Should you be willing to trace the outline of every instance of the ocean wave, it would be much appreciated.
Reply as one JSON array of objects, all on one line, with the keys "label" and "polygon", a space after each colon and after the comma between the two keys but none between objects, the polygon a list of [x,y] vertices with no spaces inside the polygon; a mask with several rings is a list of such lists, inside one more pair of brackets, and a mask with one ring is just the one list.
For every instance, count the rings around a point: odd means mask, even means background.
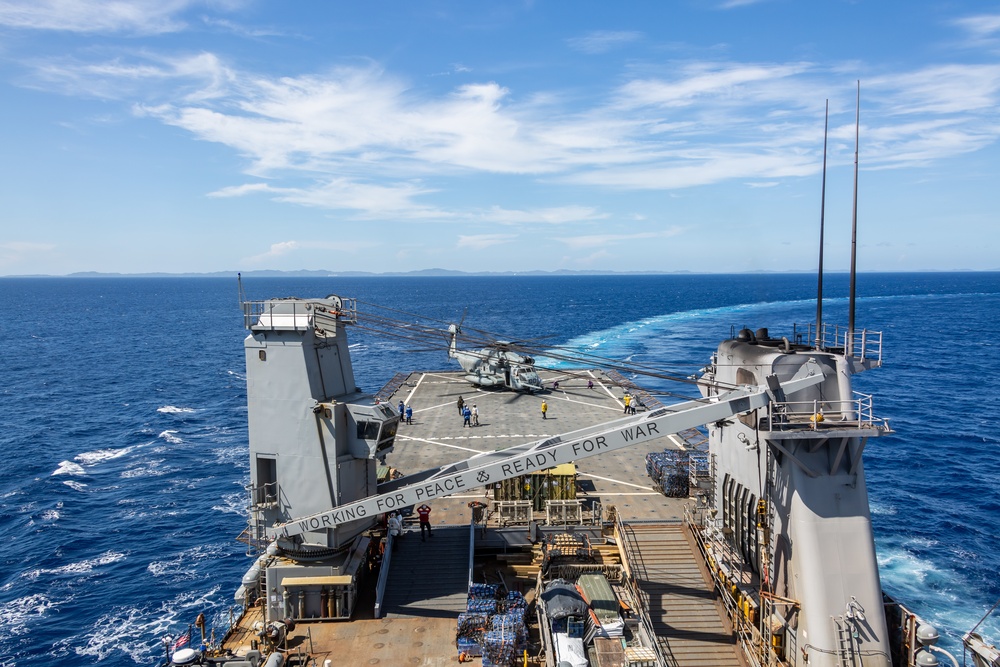
[{"label": "ocean wave", "polygon": [[229,555],[229,550],[220,545],[199,544],[183,551],[173,558],[169,560],[153,561],[147,566],[147,570],[155,577],[169,576],[172,581],[179,580],[189,580],[201,578],[203,573],[191,565],[195,563],[202,563],[207,560],[223,558]]},{"label": "ocean wave", "polygon": [[31,622],[40,619],[50,610],[57,607],[57,603],[44,594],[36,593],[7,602],[0,606],[0,623],[4,628],[4,633],[12,635],[19,635],[29,632]]},{"label": "ocean wave", "polygon": [[83,467],[79,464],[72,461],[65,460],[59,463],[59,467],[51,473],[51,476],[64,475],[80,476],[85,474]]},{"label": "ocean wave", "polygon": [[168,414],[176,414],[193,413],[197,410],[193,409],[195,408],[179,407],[171,405],[167,405],[159,408],[157,408],[157,412]]},{"label": "ocean wave", "polygon": [[180,438],[176,436],[177,430],[165,430],[160,433],[158,437],[163,439],[167,442],[171,444],[182,444],[184,441]]},{"label": "ocean wave", "polygon": [[874,501],[870,501],[870,512],[874,515],[896,515],[898,510],[894,505],[881,503]]},{"label": "ocean wave", "polygon": [[40,568],[24,572],[21,576],[33,580],[45,575],[65,575],[69,574],[76,575],[88,574],[98,567],[115,563],[125,560],[127,556],[123,553],[109,550],[96,557],[54,568]]},{"label": "ocean wave", "polygon": [[245,463],[247,456],[247,449],[245,445],[232,446],[234,447],[218,448],[213,450],[215,463],[223,465],[241,465]]},{"label": "ocean wave", "polygon": [[246,494],[239,491],[223,495],[221,505],[213,505],[211,509],[225,513],[235,514],[242,516],[247,512],[246,502],[247,504]]},{"label": "ocean wave", "polygon": [[183,620],[189,622],[199,612],[213,608],[220,587],[216,586],[204,593],[188,592],[155,605],[120,607],[100,617],[92,627],[84,634],[59,640],[55,645],[56,652],[65,654],[70,652],[100,661],[123,653],[136,664],[149,664],[159,661],[162,656],[163,638],[172,632],[176,634]]},{"label": "ocean wave", "polygon": [[135,449],[135,447],[124,447],[126,448],[114,449],[111,448],[82,453],[74,457],[74,460],[83,465],[91,466],[101,462],[116,459],[129,453]]},{"label": "ocean wave", "polygon": [[82,491],[87,488],[88,485],[74,480],[64,480],[63,484],[77,491]]},{"label": "ocean wave", "polygon": [[62,501],[58,501],[54,507],[43,510],[39,513],[38,518],[41,522],[50,523],[57,521],[61,516],[61,510],[64,505]]},{"label": "ocean wave", "polygon": [[164,463],[164,459],[147,461],[129,468],[121,473],[121,478],[126,478],[155,477],[167,474],[168,470],[160,467]]},{"label": "ocean wave", "polygon": [[58,520],[61,516],[59,510],[55,509],[44,510],[39,516],[39,519],[44,522],[54,522]]}]

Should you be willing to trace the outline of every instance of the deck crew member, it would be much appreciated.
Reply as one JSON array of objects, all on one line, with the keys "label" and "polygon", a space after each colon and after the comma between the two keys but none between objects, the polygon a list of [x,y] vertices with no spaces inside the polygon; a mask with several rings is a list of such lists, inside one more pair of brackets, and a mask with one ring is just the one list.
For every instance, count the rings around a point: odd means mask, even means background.
[{"label": "deck crew member", "polygon": [[416,510],[419,516],[419,521],[421,532],[421,537],[422,541],[426,541],[426,537],[424,533],[425,529],[428,536],[432,536],[430,518],[431,508],[426,503],[419,506]]}]

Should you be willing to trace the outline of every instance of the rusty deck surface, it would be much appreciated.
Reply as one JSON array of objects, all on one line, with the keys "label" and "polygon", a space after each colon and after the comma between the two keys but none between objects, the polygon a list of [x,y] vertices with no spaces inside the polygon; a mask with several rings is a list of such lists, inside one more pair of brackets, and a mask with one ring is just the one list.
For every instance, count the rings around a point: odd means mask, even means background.
[{"label": "rusty deck surface", "polygon": [[459,664],[455,642],[456,626],[455,617],[447,618],[391,618],[330,623],[313,623],[300,625],[289,639],[290,653],[300,646],[303,652],[311,650],[316,665],[324,665],[327,659],[332,666],[353,666],[380,665],[384,667],[440,667]]},{"label": "rusty deck surface", "polygon": [[625,526],[626,537],[631,555],[630,564],[642,598],[643,607],[651,622],[662,652],[672,667],[742,667],[744,663],[714,589],[687,528],[681,523],[631,524]]}]

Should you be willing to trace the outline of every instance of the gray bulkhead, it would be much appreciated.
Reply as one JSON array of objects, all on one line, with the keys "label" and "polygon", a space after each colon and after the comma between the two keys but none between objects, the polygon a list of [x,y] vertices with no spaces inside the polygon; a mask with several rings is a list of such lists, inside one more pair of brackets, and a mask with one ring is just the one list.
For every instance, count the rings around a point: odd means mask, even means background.
[{"label": "gray bulkhead", "polygon": [[[341,300],[331,297],[311,300],[284,299],[265,302],[245,341],[251,478],[255,508],[266,526],[316,514],[376,493],[377,458],[390,451],[399,417],[390,406],[376,404],[371,396],[359,393],[356,387],[344,323],[335,315]],[[304,546],[339,549],[349,546],[356,536],[373,525],[377,517],[365,516],[332,528],[317,524],[303,535]]]},{"label": "gray bulkhead", "polygon": [[[821,383],[788,396],[778,396],[771,409],[778,409],[782,401],[813,413],[821,410],[828,418],[816,425],[806,419],[802,427],[776,431],[769,422],[766,409],[709,426],[711,449],[716,461],[716,505],[720,521],[743,533],[743,541],[756,546],[756,499],[768,494],[771,512],[770,571],[760,574],[774,594],[798,601],[798,608],[785,619],[790,649],[786,657],[793,665],[839,665],[845,642],[855,642],[851,651],[860,656],[864,667],[890,665],[887,633],[861,453],[865,440],[837,422],[856,418],[848,402],[851,397],[850,366],[839,355],[782,344],[761,344],[733,339],[721,343],[709,376],[722,385],[765,384],[767,375],[775,374],[781,381],[791,378],[810,358],[820,366],[826,379]],[[752,562],[760,559],[751,549],[743,548]]]}]

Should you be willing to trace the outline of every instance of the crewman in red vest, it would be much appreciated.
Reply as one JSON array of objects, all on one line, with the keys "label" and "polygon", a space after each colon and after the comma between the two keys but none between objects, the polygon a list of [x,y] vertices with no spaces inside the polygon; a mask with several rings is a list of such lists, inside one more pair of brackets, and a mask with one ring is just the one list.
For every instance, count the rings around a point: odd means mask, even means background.
[{"label": "crewman in red vest", "polygon": [[423,504],[416,509],[419,516],[419,521],[421,532],[421,537],[422,541],[427,541],[424,532],[426,528],[427,535],[432,537],[433,535],[431,531],[430,517],[431,509],[427,504]]}]

